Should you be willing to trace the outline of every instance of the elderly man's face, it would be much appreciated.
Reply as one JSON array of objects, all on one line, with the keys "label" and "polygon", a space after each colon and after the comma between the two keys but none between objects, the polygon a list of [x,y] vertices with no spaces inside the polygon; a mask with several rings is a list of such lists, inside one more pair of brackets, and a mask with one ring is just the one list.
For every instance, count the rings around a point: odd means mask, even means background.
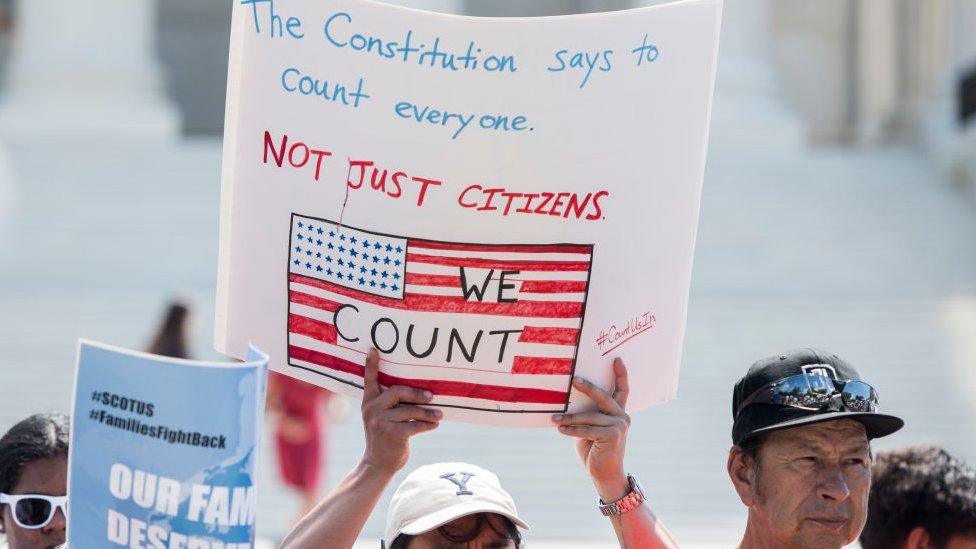
[{"label": "elderly man's face", "polygon": [[729,469],[741,499],[750,509],[750,529],[768,547],[813,548],[838,548],[855,540],[865,524],[870,483],[870,449],[863,424],[851,420],[835,420],[771,432],[760,449],[758,466],[754,467],[733,450]]}]

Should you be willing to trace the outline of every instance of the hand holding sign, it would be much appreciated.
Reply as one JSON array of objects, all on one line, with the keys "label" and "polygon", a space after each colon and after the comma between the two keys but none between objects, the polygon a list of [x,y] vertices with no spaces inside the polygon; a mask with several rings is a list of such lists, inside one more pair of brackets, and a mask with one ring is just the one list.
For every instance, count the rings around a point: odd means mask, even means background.
[{"label": "hand holding sign", "polygon": [[631,420],[625,409],[629,391],[627,370],[621,358],[613,360],[614,386],[612,394],[581,377],[575,377],[573,383],[575,388],[593,400],[597,406],[597,411],[554,415],[553,419],[561,433],[577,438],[575,448],[604,501],[614,501],[626,493],[627,480],[623,465],[627,436]]},{"label": "hand holding sign", "polygon": [[379,353],[373,348],[367,356],[365,368],[363,401],[361,407],[364,427],[366,432],[366,448],[363,458],[363,463],[389,473],[396,472],[406,464],[409,458],[409,439],[414,435],[436,429],[443,414],[438,410],[422,408],[417,404],[425,404],[430,402],[433,396],[429,391],[405,386],[394,386],[383,389],[379,382]]}]

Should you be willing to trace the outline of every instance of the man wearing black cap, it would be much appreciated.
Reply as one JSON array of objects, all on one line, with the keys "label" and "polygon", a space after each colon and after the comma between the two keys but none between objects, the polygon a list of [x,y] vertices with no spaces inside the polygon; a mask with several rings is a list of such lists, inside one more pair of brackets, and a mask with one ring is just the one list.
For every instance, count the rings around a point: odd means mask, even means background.
[{"label": "man wearing black cap", "polygon": [[733,444],[728,457],[728,472],[741,501],[748,509],[748,522],[740,549],[769,548],[839,548],[855,540],[865,524],[871,477],[871,439],[892,434],[904,425],[900,418],[878,413],[878,394],[849,363],[831,353],[807,348],[764,359],[754,363],[733,389]]}]

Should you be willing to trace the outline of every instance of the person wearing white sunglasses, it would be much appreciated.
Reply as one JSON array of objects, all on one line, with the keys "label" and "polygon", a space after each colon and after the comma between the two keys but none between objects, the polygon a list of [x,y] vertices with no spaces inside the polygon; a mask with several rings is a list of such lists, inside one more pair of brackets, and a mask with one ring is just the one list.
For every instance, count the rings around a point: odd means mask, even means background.
[{"label": "person wearing white sunglasses", "polygon": [[62,415],[36,414],[16,423],[0,440],[0,533],[5,534],[6,544],[0,541],[0,546],[9,549],[49,549],[65,544],[67,500],[67,462],[69,438],[69,419]]}]

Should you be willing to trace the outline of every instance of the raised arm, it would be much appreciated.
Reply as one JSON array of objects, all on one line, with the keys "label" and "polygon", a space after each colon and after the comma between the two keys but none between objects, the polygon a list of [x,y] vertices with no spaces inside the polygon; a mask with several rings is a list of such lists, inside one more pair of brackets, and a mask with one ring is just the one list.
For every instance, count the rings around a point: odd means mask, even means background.
[{"label": "raised arm", "polygon": [[[561,433],[576,438],[576,449],[593,482],[600,499],[607,503],[616,502],[632,491],[623,465],[627,435],[631,420],[624,410],[629,391],[627,372],[622,360],[618,358],[613,363],[615,381],[613,395],[577,375],[573,381],[573,386],[597,403],[597,411],[572,414],[555,414],[553,419]],[[609,516],[621,547],[627,549],[670,549],[678,547],[669,533],[653,514],[645,502],[636,508],[617,516]]]},{"label": "raised arm", "polygon": [[352,547],[385,488],[395,473],[405,465],[409,457],[409,440],[412,436],[437,428],[442,413],[435,409],[425,409],[416,405],[429,402],[432,396],[428,391],[396,385],[383,390],[378,382],[379,355],[374,348],[366,359],[362,411],[366,440],[366,449],[358,465],[307,515],[301,519],[283,541],[281,547],[289,549],[317,549],[323,547]]}]

